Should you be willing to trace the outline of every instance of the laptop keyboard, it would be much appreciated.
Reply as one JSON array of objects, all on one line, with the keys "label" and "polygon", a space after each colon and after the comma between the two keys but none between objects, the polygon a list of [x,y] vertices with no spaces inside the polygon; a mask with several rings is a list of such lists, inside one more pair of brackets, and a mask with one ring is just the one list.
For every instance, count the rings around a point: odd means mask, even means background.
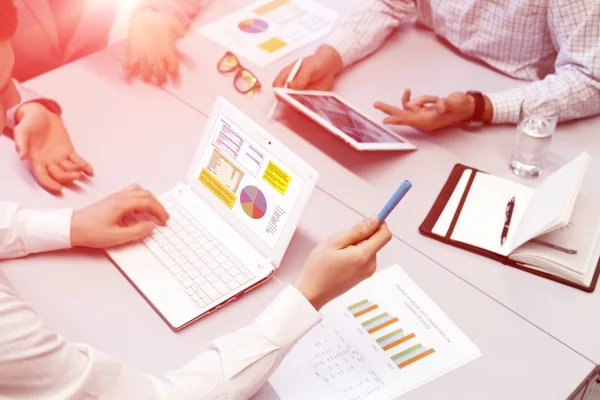
[{"label": "laptop keyboard", "polygon": [[[166,226],[158,226],[151,235],[143,240],[144,244],[162,263],[180,283],[187,294],[199,306],[203,308],[224,298],[228,299],[235,290],[256,277],[212,235],[205,227],[171,196],[165,195],[160,201],[169,213],[170,218]],[[151,220],[157,222],[154,217],[146,213],[133,213],[123,221],[130,226],[134,221]]]}]

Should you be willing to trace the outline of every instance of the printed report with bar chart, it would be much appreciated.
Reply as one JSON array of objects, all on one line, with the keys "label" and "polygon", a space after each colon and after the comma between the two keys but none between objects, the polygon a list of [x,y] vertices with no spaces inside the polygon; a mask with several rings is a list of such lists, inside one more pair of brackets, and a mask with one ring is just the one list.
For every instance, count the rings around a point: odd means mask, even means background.
[{"label": "printed report with bar chart", "polygon": [[480,356],[480,351],[424,292],[397,265],[378,273],[349,292],[333,301],[322,310],[323,321],[301,339],[271,378],[270,383],[282,400],[318,399],[323,400],[383,400],[392,399],[466,363]]},{"label": "printed report with bar chart", "polygon": [[262,0],[234,12],[200,29],[200,32],[239,56],[245,58],[259,66],[264,66],[313,42],[326,35],[332,30],[338,14],[322,6],[319,2],[310,0]]}]

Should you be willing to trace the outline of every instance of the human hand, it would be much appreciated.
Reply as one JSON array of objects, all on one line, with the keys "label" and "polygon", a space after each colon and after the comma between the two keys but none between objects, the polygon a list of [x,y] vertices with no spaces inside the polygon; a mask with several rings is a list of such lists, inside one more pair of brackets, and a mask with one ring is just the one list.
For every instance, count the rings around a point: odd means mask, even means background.
[{"label": "human hand", "polygon": [[374,107],[389,115],[383,122],[385,124],[402,125],[410,126],[426,132],[432,132],[439,129],[459,124],[470,119],[473,115],[475,110],[475,100],[470,96],[464,93],[454,93],[444,99],[436,96],[422,96],[411,101],[411,92],[408,88],[404,94],[402,102],[403,104],[403,110],[381,102],[375,103]]},{"label": "human hand", "polygon": [[377,267],[376,254],[391,240],[392,235],[386,224],[380,225],[378,217],[374,216],[346,231],[333,236],[313,250],[306,261],[303,271],[294,285],[311,303],[318,310],[330,301],[346,292],[365,279],[373,275]]},{"label": "human hand", "polygon": [[140,75],[145,81],[150,82],[154,80],[159,84],[166,83],[168,74],[175,78],[179,71],[179,62],[176,50],[176,41],[184,36],[187,27],[175,18],[161,13],[149,8],[142,8],[134,14],[131,19],[127,41],[127,57],[124,67],[131,75]]},{"label": "human hand", "polygon": [[[315,54],[303,59],[303,63],[294,80],[289,83],[288,88],[296,90],[322,90],[326,91],[331,89],[334,83],[336,76],[343,70],[343,62],[341,56],[337,50],[331,46],[327,45],[322,45]],[[294,63],[283,69],[273,83],[273,87],[284,87],[289,76],[295,64]]]},{"label": "human hand", "polygon": [[60,193],[64,185],[69,184],[76,180],[82,178],[83,174],[93,175],[93,168],[82,158],[78,155],[74,148],[61,118],[39,103],[32,102],[24,104],[17,110],[16,117],[17,124],[14,130],[15,147],[17,152],[22,160],[28,159],[34,175],[39,184],[48,191],[54,193]]},{"label": "human hand", "polygon": [[[161,204],[149,191],[145,190],[138,185],[131,185],[125,189],[106,198],[88,207],[74,212],[71,221],[71,243],[73,247],[106,248],[115,246],[142,239],[152,233],[157,223],[165,225],[169,217],[167,212]],[[131,212],[147,213],[154,217],[152,221],[138,222],[130,226],[126,226],[121,222]]]}]

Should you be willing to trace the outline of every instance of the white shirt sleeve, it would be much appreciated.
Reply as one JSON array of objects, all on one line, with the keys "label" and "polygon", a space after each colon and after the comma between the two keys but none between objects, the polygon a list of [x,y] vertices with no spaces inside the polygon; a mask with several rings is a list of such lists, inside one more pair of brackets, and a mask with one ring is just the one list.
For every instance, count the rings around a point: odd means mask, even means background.
[{"label": "white shirt sleeve", "polygon": [[70,343],[62,337],[45,329],[42,322],[31,307],[17,296],[12,290],[0,283],[0,363],[2,370],[0,377],[0,398],[23,399],[86,399],[129,400],[133,399],[156,400],[198,400],[247,399],[261,387],[296,342],[321,320],[321,316],[303,296],[293,287],[287,287],[251,325],[214,341],[207,350],[179,370],[171,372],[161,379],[139,372],[116,359],[88,345]]},{"label": "white shirt sleeve", "polygon": [[55,210],[49,211],[20,209],[17,204],[0,202],[0,259],[22,257],[28,254],[64,249],[71,247],[71,217],[74,210]]},{"label": "white shirt sleeve", "polygon": [[369,0],[361,2],[361,6],[350,14],[342,25],[336,29],[328,40],[328,44],[337,49],[343,59],[344,67],[347,67],[377,50],[391,33],[403,23],[416,18],[418,11],[414,0]]},{"label": "white shirt sleeve", "polygon": [[[555,73],[548,75],[542,80],[536,81],[511,90],[488,95],[494,107],[493,123],[517,123],[519,116],[521,103],[527,97],[531,96],[541,99],[557,99],[560,107],[560,122],[590,116],[600,113],[600,42],[598,38],[600,31],[598,23],[600,19],[600,1],[588,1],[587,7],[582,1],[574,2],[566,2],[562,0],[551,0],[548,9],[548,24],[558,55],[555,64]],[[582,7],[578,12],[567,12],[565,8]]]},{"label": "white shirt sleeve", "polygon": [[26,88],[19,83],[15,79],[13,81],[20,96],[20,102],[15,106],[7,111],[6,116],[6,126],[10,129],[15,129],[16,123],[15,114],[19,107],[27,103],[33,102],[37,102],[43,105],[47,108],[52,112],[60,116],[61,114],[61,109],[59,105],[54,101],[44,97],[40,96],[32,90]]}]

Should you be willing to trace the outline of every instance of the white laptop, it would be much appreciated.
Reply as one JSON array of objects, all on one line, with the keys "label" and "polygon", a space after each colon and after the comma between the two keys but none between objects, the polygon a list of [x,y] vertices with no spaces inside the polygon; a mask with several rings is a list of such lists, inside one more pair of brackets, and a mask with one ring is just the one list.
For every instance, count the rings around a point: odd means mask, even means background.
[{"label": "white laptop", "polygon": [[275,88],[274,92],[278,97],[310,118],[357,150],[362,151],[401,151],[416,150],[417,147],[401,136],[394,132],[384,128],[341,97],[332,92],[320,91],[298,91],[282,88]]},{"label": "white laptop", "polygon": [[[174,330],[178,330],[232,301],[270,278],[279,266],[318,178],[318,173],[249,118],[222,98],[218,98],[185,181],[159,197],[171,217],[166,227],[158,227],[151,236],[141,242],[107,250],[108,255],[147,300]],[[135,219],[147,219],[150,215],[132,214],[123,222],[130,224]]]}]

